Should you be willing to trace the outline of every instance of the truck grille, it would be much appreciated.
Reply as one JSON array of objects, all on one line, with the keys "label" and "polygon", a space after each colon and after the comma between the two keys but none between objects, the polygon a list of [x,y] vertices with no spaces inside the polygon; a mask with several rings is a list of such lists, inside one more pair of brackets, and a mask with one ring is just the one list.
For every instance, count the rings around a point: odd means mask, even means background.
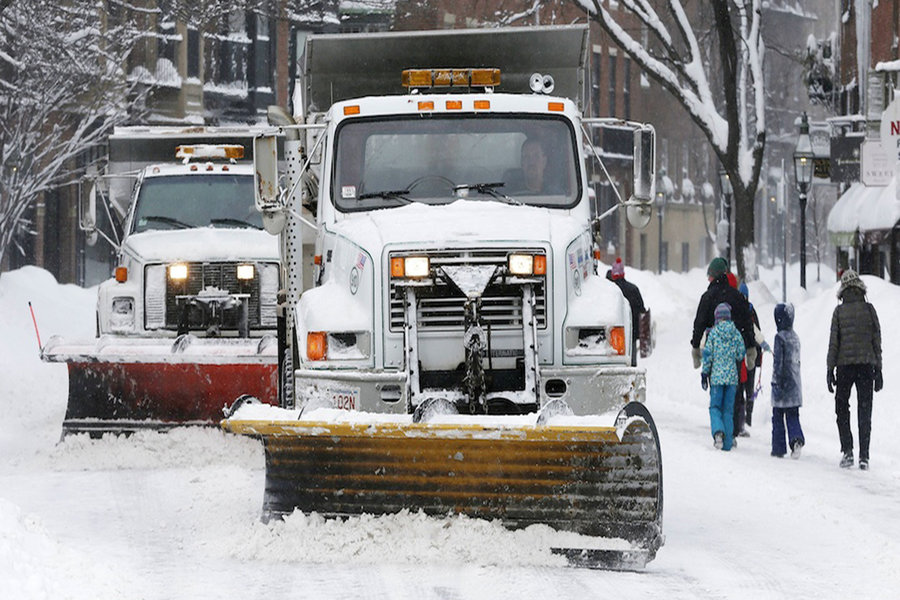
[{"label": "truck grille", "polygon": [[[419,329],[462,329],[465,298],[452,284],[437,280],[433,286],[415,288],[418,302],[417,323]],[[520,328],[522,324],[522,297],[521,286],[494,282],[483,292],[481,313],[483,322],[493,328],[506,329]],[[491,264],[501,266],[506,264],[508,254],[513,250],[503,249],[488,250],[424,252],[429,257],[432,268],[443,266],[482,265]],[[389,325],[391,331],[402,331],[404,322],[404,288],[390,281],[390,306]],[[545,284],[541,283],[534,286],[536,304],[535,315],[539,328],[546,329],[546,299]],[[520,250],[515,251],[546,253],[544,249]]]},{"label": "truck grille", "polygon": [[[182,312],[182,302],[178,301],[178,296],[195,295],[205,288],[214,287],[232,294],[248,293],[249,323],[250,329],[274,328],[276,324],[276,297],[278,286],[278,265],[255,263],[256,273],[252,280],[242,282],[237,279],[237,263],[188,263],[188,279],[182,282],[171,282],[165,274],[165,266],[155,265],[147,268],[145,295],[145,327],[152,328],[162,326],[167,329],[177,329]],[[225,313],[223,324],[226,329],[238,329],[239,315],[237,309]],[[189,329],[202,329],[204,324],[191,320]]]}]

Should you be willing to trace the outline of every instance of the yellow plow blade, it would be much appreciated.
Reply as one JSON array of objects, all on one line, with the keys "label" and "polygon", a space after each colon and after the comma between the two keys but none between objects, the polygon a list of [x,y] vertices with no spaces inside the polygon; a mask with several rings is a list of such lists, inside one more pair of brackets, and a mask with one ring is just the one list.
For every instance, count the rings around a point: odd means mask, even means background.
[{"label": "yellow plow blade", "polygon": [[379,423],[346,423],[303,421],[223,421],[223,427],[233,432],[262,438],[266,457],[266,482],[264,510],[266,518],[291,513],[295,509],[331,516],[395,513],[407,509],[441,517],[452,513],[499,520],[512,528],[544,523],[558,530],[596,536],[626,539],[647,551],[650,559],[661,544],[662,478],[658,440],[648,412],[640,406],[647,418],[630,418],[622,428],[590,426],[491,426],[471,424]]}]

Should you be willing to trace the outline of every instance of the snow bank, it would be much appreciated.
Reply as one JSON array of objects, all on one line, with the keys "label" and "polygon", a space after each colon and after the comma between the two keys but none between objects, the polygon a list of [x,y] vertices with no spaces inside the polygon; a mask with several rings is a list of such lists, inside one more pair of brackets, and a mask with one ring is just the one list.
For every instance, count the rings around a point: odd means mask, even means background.
[{"label": "snow bank", "polygon": [[[89,598],[96,599],[124,597],[122,583],[116,580],[108,566],[93,563],[53,538],[35,518],[23,515],[20,509],[0,497],[0,583],[0,598],[11,599],[56,600],[70,598]],[[89,594],[76,594],[75,590],[90,590]]]}]

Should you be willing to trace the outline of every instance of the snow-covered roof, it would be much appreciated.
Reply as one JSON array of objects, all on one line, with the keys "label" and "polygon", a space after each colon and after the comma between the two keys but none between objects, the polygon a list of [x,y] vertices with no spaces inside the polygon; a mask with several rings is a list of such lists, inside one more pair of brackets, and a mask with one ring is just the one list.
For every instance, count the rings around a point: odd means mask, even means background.
[{"label": "snow-covered roof", "polygon": [[890,229],[900,220],[900,201],[897,197],[897,178],[896,175],[886,187],[871,187],[858,182],[853,184],[841,197],[829,213],[827,225],[830,234],[843,234],[854,233],[857,229],[861,232]]}]

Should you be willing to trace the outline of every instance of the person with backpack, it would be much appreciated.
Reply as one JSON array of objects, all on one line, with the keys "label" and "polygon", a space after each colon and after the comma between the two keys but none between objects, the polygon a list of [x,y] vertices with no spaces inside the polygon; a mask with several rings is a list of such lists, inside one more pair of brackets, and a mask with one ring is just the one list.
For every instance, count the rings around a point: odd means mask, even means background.
[{"label": "person with backpack", "polygon": [[699,301],[694,321],[690,343],[694,369],[701,367],[701,343],[704,333],[715,325],[714,312],[717,306],[723,302],[728,303],[731,309],[731,319],[743,338],[748,362],[755,364],[757,352],[748,300],[735,288],[728,283],[728,264],[724,258],[716,257],[709,264],[707,274],[709,284]]},{"label": "person with backpack", "polygon": [[842,275],[837,297],[841,302],[835,308],[832,317],[828,352],[826,381],[829,393],[835,393],[835,409],[842,456],[839,467],[850,468],[854,463],[854,446],[850,423],[849,400],[852,386],[856,386],[859,439],[859,469],[868,470],[873,392],[879,392],[883,387],[881,333],[877,312],[873,305],[866,301],[866,286],[855,271],[848,269]]}]

